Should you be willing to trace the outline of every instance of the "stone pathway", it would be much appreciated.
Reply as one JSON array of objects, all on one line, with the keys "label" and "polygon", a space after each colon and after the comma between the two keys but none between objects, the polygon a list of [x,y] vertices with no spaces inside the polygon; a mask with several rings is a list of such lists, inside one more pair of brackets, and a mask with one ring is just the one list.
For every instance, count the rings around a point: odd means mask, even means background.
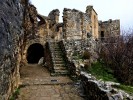
[{"label": "stone pathway", "polygon": [[50,74],[47,69],[41,66],[37,65],[28,65],[21,68],[21,77],[22,87],[20,89],[20,93],[17,100],[85,100],[79,95],[80,91],[78,85],[71,80],[66,76],[59,76],[55,77],[50,76]]}]

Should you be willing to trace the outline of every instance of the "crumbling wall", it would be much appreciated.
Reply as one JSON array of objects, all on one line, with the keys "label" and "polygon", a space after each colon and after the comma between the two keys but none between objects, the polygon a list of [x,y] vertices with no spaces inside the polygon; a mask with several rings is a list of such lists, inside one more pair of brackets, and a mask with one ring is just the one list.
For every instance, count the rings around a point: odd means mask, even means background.
[{"label": "crumbling wall", "polygon": [[117,89],[112,86],[116,85],[114,86],[119,86],[120,84],[118,83],[107,81],[106,82],[101,80],[97,80],[95,77],[90,74],[86,73],[88,72],[81,71],[80,75],[81,83],[81,87],[83,88],[84,94],[87,98],[85,99],[90,100],[90,99],[93,100],[131,100],[133,99],[133,95],[132,97],[131,95],[127,93],[122,90]]},{"label": "crumbling wall", "polygon": [[57,9],[55,9],[51,11],[48,16],[49,20],[49,31],[48,35],[52,38],[54,39],[55,37],[55,35],[57,31],[57,27],[56,26],[59,22],[59,15],[60,11]]},{"label": "crumbling wall", "polygon": [[105,38],[112,37],[116,37],[120,35],[120,20],[111,20],[110,18],[110,20],[102,22],[103,21],[99,21],[99,38]]},{"label": "crumbling wall", "polygon": [[57,9],[55,9],[51,11],[48,16],[43,16],[38,14],[38,16],[37,16],[40,20],[38,23],[38,30],[37,35],[38,35],[44,38],[45,41],[47,38],[51,39],[60,40],[61,39],[61,35],[60,35],[62,32],[62,25],[63,27],[62,23],[59,23],[59,15],[60,11]]},{"label": "crumbling wall", "polygon": [[98,34],[99,36],[98,31],[98,15],[94,9],[93,6],[90,5],[86,7],[86,12],[89,16],[91,20],[91,24],[92,32],[91,31],[92,35],[95,39],[99,37]]},{"label": "crumbling wall", "polygon": [[[66,51],[66,55],[68,59],[68,61],[72,62],[75,66],[74,70],[79,71],[82,63],[83,67],[85,66],[85,62],[89,63],[89,64],[97,60],[97,55],[95,51],[96,47],[96,42],[93,37],[91,31],[92,33],[91,25],[91,21],[89,13],[84,13],[80,11],[73,9],[72,10],[70,9],[64,8],[63,15],[63,30],[64,46]],[[90,58],[86,60],[86,61],[82,58],[85,51],[88,51],[90,55]]]},{"label": "crumbling wall", "polygon": [[37,32],[37,26],[38,28],[37,24],[38,26],[37,15],[37,11],[35,6],[31,4],[27,3],[29,4],[25,4],[23,5],[24,7],[24,11],[23,15],[24,17],[23,22],[23,26],[25,30],[25,38],[28,39],[34,36],[35,36],[35,35]]},{"label": "crumbling wall", "polygon": [[49,18],[45,16],[40,15],[39,13],[37,16],[39,20],[38,23],[38,30],[37,35],[41,37],[42,37],[45,41],[47,37],[49,32]]},{"label": "crumbling wall", "polygon": [[21,58],[21,48],[23,44],[24,34],[22,26],[23,18],[23,8],[20,2],[20,0],[1,0],[0,3],[0,61],[1,59],[0,64],[0,100],[7,100],[9,96],[14,90],[14,89],[18,87],[19,81],[19,69]]},{"label": "crumbling wall", "polygon": [[87,38],[87,33],[90,33],[91,29],[90,24],[90,19],[89,15],[80,11],[74,9],[70,9],[64,8],[63,15],[63,24],[64,22],[63,30],[64,38],[67,39],[83,39]]},{"label": "crumbling wall", "polygon": [[31,45],[32,43],[36,43],[36,40],[40,41],[40,39],[38,39],[39,37],[37,34],[38,26],[37,15],[37,11],[35,6],[31,4],[27,1],[27,3],[23,3],[24,8],[23,11],[24,11],[23,14],[23,21],[24,35],[24,39],[22,49],[22,58],[24,63],[28,62],[27,61],[26,58],[27,50],[30,44]]},{"label": "crumbling wall", "polygon": [[37,13],[36,9],[33,5],[29,3],[29,0],[6,0],[1,0],[0,3],[0,20],[1,18],[0,23],[0,46],[0,60],[1,58],[0,67],[0,100],[7,100],[19,85],[20,73],[19,73],[22,60],[25,55],[25,49],[27,41],[37,37],[36,36],[35,34],[37,31]]}]

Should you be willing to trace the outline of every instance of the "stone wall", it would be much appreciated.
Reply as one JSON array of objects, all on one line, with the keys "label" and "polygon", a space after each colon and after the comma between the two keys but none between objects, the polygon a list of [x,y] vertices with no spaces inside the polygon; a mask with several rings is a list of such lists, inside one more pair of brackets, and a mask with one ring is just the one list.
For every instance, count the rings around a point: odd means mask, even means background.
[{"label": "stone wall", "polygon": [[21,58],[21,48],[23,44],[24,34],[22,26],[23,18],[23,7],[20,3],[20,0],[1,0],[0,3],[0,60],[1,58],[0,65],[0,100],[7,100],[9,96],[14,90],[14,89],[18,87],[19,81],[19,77],[20,77],[19,73],[19,69]]},{"label": "stone wall", "polygon": [[[91,64],[92,63],[97,61],[98,56],[96,52],[97,48],[96,47],[97,44],[95,40],[91,37],[87,39],[79,39],[75,40],[77,39],[72,40],[74,39],[68,40],[63,40],[64,47],[63,51],[65,51],[67,61],[69,65],[68,66],[70,72],[74,72],[73,74],[77,73],[78,75],[78,73],[82,67],[85,67],[86,63],[88,68]],[[84,60],[83,55],[86,50],[89,54],[91,56],[87,59],[85,59]]]},{"label": "stone wall", "polygon": [[102,22],[103,21],[99,21],[99,38],[103,38],[112,37],[116,37],[120,35],[120,20],[114,20],[110,19],[110,20]]},{"label": "stone wall", "polygon": [[67,39],[83,39],[87,38],[87,34],[91,32],[90,22],[90,18],[88,14],[82,12],[75,9],[70,9],[64,8],[63,15],[63,24],[64,22],[63,30],[64,38]]},{"label": "stone wall", "polygon": [[24,16],[23,22],[23,26],[25,30],[25,34],[24,37],[25,35],[25,40],[26,40],[32,37],[33,38],[37,32],[38,25],[37,27],[38,23],[37,18],[37,11],[35,6],[31,4],[27,3],[28,4],[23,4],[24,8],[23,18]]},{"label": "stone wall", "polygon": [[87,98],[85,99],[90,100],[88,99],[95,100],[133,100],[133,96],[132,96],[127,93],[123,91],[112,87],[114,85],[118,86],[119,85],[121,84],[113,82],[107,81],[107,82],[100,80],[98,80],[93,76],[92,75],[87,73],[83,71],[81,71],[80,75],[81,83],[82,89],[83,87],[84,94]]},{"label": "stone wall", "polygon": [[49,20],[49,31],[48,35],[53,39],[54,39],[56,35],[57,29],[56,25],[59,23],[59,15],[60,11],[57,9],[55,9],[51,11],[48,16]]},{"label": "stone wall", "polygon": [[25,63],[27,63],[27,57],[26,59],[27,53],[27,49],[28,51],[29,46],[35,43],[41,43],[39,44],[44,45],[43,36],[42,38],[40,34],[38,34],[38,23],[37,18],[38,14],[35,6],[29,3],[29,2],[27,3],[23,3],[24,8],[23,11],[24,11],[23,14],[23,21],[24,35],[24,39],[22,49],[22,60],[23,58],[22,62]]},{"label": "stone wall", "polygon": [[38,32],[36,34],[41,37],[44,38],[45,41],[47,36],[48,36],[49,30],[49,18],[45,16],[38,14],[37,16],[39,20],[38,23]]},{"label": "stone wall", "polygon": [[4,0],[0,1],[0,20],[0,32],[1,30],[0,37],[0,54],[1,52],[0,60],[1,58],[0,67],[0,100],[7,100],[15,90],[18,87],[19,83],[20,75],[19,70],[20,72],[20,66],[22,65],[22,61],[24,62],[28,45],[29,45],[30,40],[38,40],[39,43],[41,41],[39,37],[39,41],[38,39],[38,36],[36,35],[37,31],[37,24],[38,26],[37,17],[37,13],[36,9],[33,5],[29,3],[29,0],[10,0],[12,1],[7,0]]},{"label": "stone wall", "polygon": [[61,40],[62,34],[61,36],[62,32],[63,23],[59,23],[59,15],[60,11],[57,9],[55,9],[51,11],[48,16],[44,16],[39,14],[36,16],[41,20],[39,21],[38,22],[38,30],[37,35],[42,36],[40,37],[44,38],[44,40],[45,42],[47,38],[58,40]]},{"label": "stone wall", "polygon": [[92,33],[91,31],[92,35],[95,39],[99,37],[98,30],[98,26],[99,28],[98,23],[98,15],[94,9],[93,6],[87,6],[86,9],[86,13],[89,14],[90,20],[91,18],[91,25]]}]

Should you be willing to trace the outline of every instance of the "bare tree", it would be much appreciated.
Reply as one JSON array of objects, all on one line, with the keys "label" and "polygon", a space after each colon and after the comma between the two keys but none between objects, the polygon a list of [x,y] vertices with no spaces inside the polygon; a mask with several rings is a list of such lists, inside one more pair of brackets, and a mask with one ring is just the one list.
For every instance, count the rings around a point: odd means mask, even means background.
[{"label": "bare tree", "polygon": [[[125,36],[123,35],[116,38],[110,38],[109,37],[105,44],[103,41],[101,48],[100,53],[99,51],[99,56],[102,61],[105,65],[109,67],[113,70],[114,74],[119,81],[123,83],[133,85],[133,76],[132,78],[133,74],[133,32],[130,32],[130,35],[125,35]],[[115,43],[114,40],[114,39],[115,39]]]}]

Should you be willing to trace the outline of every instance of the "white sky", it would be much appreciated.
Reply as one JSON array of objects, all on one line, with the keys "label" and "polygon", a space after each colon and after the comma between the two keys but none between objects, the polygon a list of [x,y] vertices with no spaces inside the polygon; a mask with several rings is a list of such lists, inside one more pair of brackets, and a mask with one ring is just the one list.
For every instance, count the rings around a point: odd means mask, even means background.
[{"label": "white sky", "polygon": [[34,4],[36,6],[39,13],[45,16],[47,16],[51,10],[52,11],[54,9],[59,9],[60,11],[60,22],[62,18],[61,15],[62,17],[62,12],[64,8],[68,8],[72,9],[74,8],[83,12],[85,12],[86,8],[86,6],[91,5],[93,5],[94,8],[98,14],[98,19],[101,20],[105,21],[109,19],[120,19],[121,24],[122,28],[132,28],[133,26],[133,0],[30,0],[32,4]]}]

